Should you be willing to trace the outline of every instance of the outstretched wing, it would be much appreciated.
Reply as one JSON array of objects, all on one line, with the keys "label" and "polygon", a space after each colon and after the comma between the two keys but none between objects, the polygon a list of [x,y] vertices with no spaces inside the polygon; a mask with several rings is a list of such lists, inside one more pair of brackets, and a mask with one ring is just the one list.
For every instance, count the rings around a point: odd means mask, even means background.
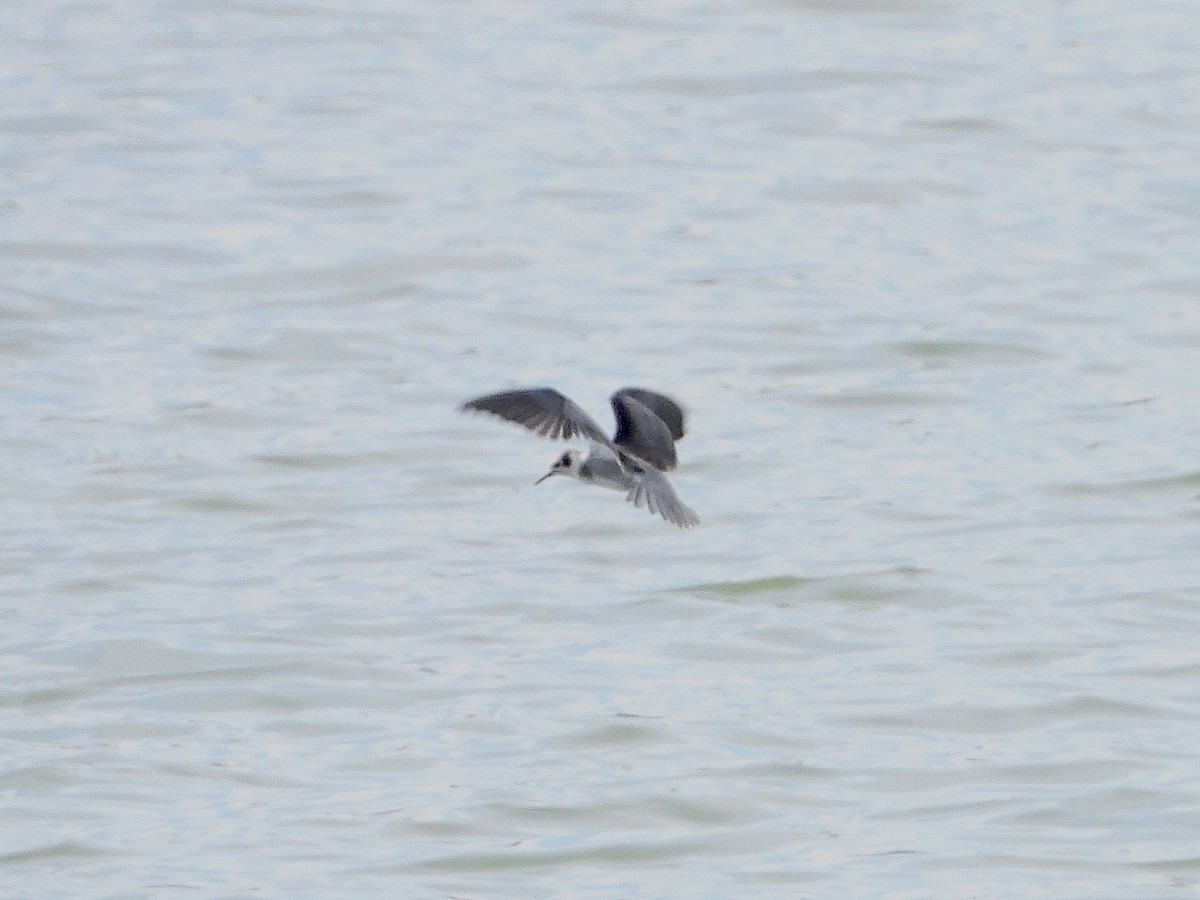
[{"label": "outstretched wing", "polygon": [[616,453],[617,449],[596,422],[576,404],[558,391],[551,388],[535,388],[501,392],[478,397],[463,404],[462,410],[486,412],[523,426],[536,434],[553,439],[569,439],[582,435],[607,447]]},{"label": "outstretched wing", "polygon": [[616,392],[611,399],[618,428],[612,442],[627,454],[635,457],[662,471],[673,469],[678,464],[673,438],[668,426],[658,415],[628,392]]},{"label": "outstretched wing", "polygon": [[660,515],[666,520],[682,528],[690,527],[699,523],[699,518],[694,511],[680,501],[669,481],[661,472],[649,467],[636,466],[632,473],[636,481],[625,498],[637,507],[646,506],[651,513]]},{"label": "outstretched wing", "polygon": [[667,427],[673,439],[677,441],[684,436],[686,415],[680,405],[667,396],[647,389],[634,387],[626,387],[617,391],[614,396],[631,397],[647,408],[662,420]]}]

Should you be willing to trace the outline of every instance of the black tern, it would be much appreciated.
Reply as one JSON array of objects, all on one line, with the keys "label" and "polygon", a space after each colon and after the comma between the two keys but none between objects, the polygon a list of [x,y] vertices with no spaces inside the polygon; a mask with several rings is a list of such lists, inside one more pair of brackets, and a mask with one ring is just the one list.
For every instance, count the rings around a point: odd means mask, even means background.
[{"label": "black tern", "polygon": [[593,418],[563,394],[549,387],[500,392],[479,397],[464,403],[461,410],[485,412],[520,425],[544,437],[567,440],[581,435],[591,442],[587,454],[572,450],[562,454],[536,485],[555,475],[567,475],[587,483],[624,491],[628,501],[682,528],[699,524],[698,516],[680,500],[663,473],[677,467],[675,442],[684,436],[685,413],[670,397],[645,389],[629,387],[618,390],[610,397],[617,428],[611,440]]}]

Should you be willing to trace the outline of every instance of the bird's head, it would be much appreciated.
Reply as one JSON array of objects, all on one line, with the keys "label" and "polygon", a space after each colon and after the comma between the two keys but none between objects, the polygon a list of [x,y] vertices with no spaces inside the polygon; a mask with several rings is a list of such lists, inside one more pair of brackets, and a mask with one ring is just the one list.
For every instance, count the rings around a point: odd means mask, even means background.
[{"label": "bird's head", "polygon": [[567,475],[573,477],[578,477],[583,461],[583,454],[578,451],[571,450],[563,453],[553,464],[548,472],[534,483],[539,484],[551,477],[557,475]]}]

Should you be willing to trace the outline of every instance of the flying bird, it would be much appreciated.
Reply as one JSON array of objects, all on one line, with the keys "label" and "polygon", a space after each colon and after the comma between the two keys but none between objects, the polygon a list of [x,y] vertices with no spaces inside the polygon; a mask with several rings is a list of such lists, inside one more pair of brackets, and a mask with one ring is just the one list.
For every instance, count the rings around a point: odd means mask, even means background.
[{"label": "flying bird", "polygon": [[596,421],[571,400],[555,389],[542,387],[499,392],[479,397],[464,403],[461,410],[485,412],[520,425],[544,437],[568,440],[580,435],[591,442],[587,453],[570,449],[562,454],[536,485],[555,475],[566,475],[587,483],[624,491],[628,501],[680,527],[691,527],[699,523],[697,515],[680,500],[664,474],[677,466],[675,442],[684,436],[685,413],[672,398],[643,388],[627,387],[616,391],[610,399],[616,421],[616,432],[610,439]]}]

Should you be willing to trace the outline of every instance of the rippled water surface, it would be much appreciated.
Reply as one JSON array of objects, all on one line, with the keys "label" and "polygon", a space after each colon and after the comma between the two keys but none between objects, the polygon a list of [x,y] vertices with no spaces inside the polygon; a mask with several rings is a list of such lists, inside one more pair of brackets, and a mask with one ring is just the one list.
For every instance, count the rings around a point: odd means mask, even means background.
[{"label": "rippled water surface", "polygon": [[[1168,897],[1200,891],[1200,262],[1200,21],[1193,3],[789,2],[639,4],[199,2],[17,3],[0,26],[0,363],[2,367],[0,619],[0,883],[6,896],[551,897]],[[502,423],[455,412],[477,393],[539,383],[558,386],[608,424],[607,394],[630,383],[678,396],[693,413],[673,483],[703,524],[680,532],[609,493],[558,479],[534,489],[557,449]]]}]

